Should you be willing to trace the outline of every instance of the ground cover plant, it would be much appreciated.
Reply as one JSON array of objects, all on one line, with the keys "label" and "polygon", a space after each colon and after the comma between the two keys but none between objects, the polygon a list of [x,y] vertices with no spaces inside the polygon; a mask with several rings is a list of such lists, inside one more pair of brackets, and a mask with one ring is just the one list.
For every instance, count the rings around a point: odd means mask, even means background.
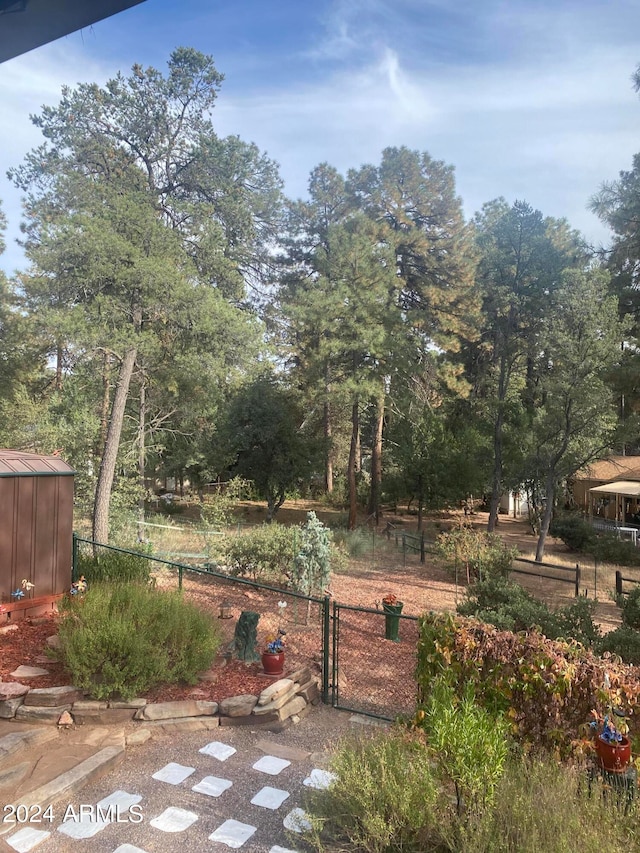
[{"label": "ground cover plant", "polygon": [[183,598],[179,592],[157,590],[145,584],[98,584],[92,585],[84,596],[69,597],[62,605],[59,628],[60,654],[76,685],[98,700],[116,697],[130,699],[161,683],[197,683],[197,674],[210,666],[221,642],[213,618]]}]

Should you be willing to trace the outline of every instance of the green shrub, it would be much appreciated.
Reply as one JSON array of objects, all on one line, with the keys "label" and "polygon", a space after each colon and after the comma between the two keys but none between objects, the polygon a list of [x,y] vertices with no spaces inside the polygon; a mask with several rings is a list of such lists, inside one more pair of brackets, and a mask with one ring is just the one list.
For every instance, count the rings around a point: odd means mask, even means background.
[{"label": "green shrub", "polygon": [[160,683],[197,683],[197,673],[209,667],[220,644],[216,625],[209,615],[183,599],[181,593],[159,591],[141,584],[93,584],[82,598],[69,598],[63,606],[59,630],[62,659],[72,675],[74,683],[97,699],[105,699],[116,696],[129,699]]},{"label": "green shrub", "polygon": [[372,550],[372,533],[368,529],[359,527],[353,530],[349,530],[345,528],[333,529],[333,539],[334,543],[344,548],[350,557],[355,558],[361,557],[368,553]]},{"label": "green shrub", "polygon": [[550,535],[561,539],[571,550],[578,551],[588,551],[595,542],[597,538],[596,532],[590,523],[579,516],[575,515],[562,515],[557,517],[553,520],[549,531]]},{"label": "green shrub", "polygon": [[84,575],[89,585],[97,583],[147,583],[150,577],[152,561],[141,552],[139,556],[132,553],[126,553],[100,548],[96,557],[80,553],[78,557],[77,576]]},{"label": "green shrub", "polygon": [[226,563],[231,574],[235,576],[246,577],[268,584],[286,584],[296,556],[300,531],[297,527],[281,525],[275,522],[251,528],[242,534],[226,537],[221,546],[223,553],[222,558]]},{"label": "green shrub", "polygon": [[337,778],[326,791],[308,791],[304,808],[312,818],[315,829],[307,838],[315,850],[352,850],[367,853],[386,853],[391,850],[406,853],[426,853],[440,849],[441,831],[447,821],[431,752],[420,735],[399,729],[379,733],[369,738],[344,742],[331,758],[330,768]]},{"label": "green shrub", "polygon": [[468,572],[469,577],[483,579],[499,576],[506,577],[518,552],[517,548],[507,545],[501,537],[496,534],[479,531],[467,526],[463,526],[439,535],[435,544],[436,553],[443,557],[451,567],[457,565],[459,569]]},{"label": "green shrub", "polygon": [[587,646],[594,645],[601,633],[593,621],[596,604],[594,600],[579,598],[566,607],[553,610],[519,585],[504,578],[496,577],[475,583],[467,588],[465,600],[458,605],[457,612],[465,616],[470,616],[503,630],[516,631],[527,631],[535,628],[550,639],[573,639]]},{"label": "green shrub", "polygon": [[634,849],[638,836],[636,827],[637,815],[632,808],[629,814],[624,813],[625,796],[618,801],[611,792],[604,792],[596,781],[591,791],[585,783],[583,769],[564,767],[551,759],[539,760],[510,761],[497,787],[493,807],[457,826],[456,853],[604,853],[620,853]]},{"label": "green shrub", "polygon": [[616,603],[621,608],[623,624],[631,628],[640,629],[640,585],[636,585],[628,595],[624,595],[616,596]]},{"label": "green shrub", "polygon": [[492,714],[475,702],[475,688],[471,681],[458,686],[458,692],[446,682],[446,676],[440,676],[431,684],[430,693],[424,709],[424,717],[420,716],[430,744],[434,751],[445,782],[451,780],[455,786],[458,814],[462,812],[462,803],[466,802],[467,810],[475,811],[492,801],[496,786],[502,774],[510,746],[509,728],[500,715]]},{"label": "green shrub", "polygon": [[640,632],[627,625],[623,625],[618,628],[606,634],[599,643],[599,653],[609,652],[620,657],[626,663],[636,665],[640,665]]},{"label": "green shrub", "polygon": [[612,563],[617,565],[630,566],[640,566],[640,551],[630,540],[619,539],[616,535],[605,533],[600,533],[588,552],[602,562]]}]

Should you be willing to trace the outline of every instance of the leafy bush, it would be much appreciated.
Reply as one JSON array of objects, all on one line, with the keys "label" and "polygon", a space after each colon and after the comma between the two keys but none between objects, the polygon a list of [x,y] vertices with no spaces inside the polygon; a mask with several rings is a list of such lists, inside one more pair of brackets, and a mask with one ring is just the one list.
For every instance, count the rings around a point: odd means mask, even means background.
[{"label": "leafy bush", "polygon": [[307,839],[316,850],[353,850],[380,853],[399,851],[406,853],[426,853],[440,849],[441,829],[446,821],[431,751],[421,735],[394,728],[389,732],[380,732],[366,739],[345,741],[331,758],[330,769],[337,777],[327,790],[319,791],[310,790],[305,801],[305,809],[312,817],[314,831]]},{"label": "leafy bush", "polygon": [[516,548],[507,545],[501,537],[495,534],[478,531],[466,525],[441,534],[436,541],[436,552],[446,560],[451,567],[457,565],[464,567],[469,577],[482,579],[498,576],[506,577],[518,552]]},{"label": "leafy bush", "polygon": [[608,652],[612,654],[617,655],[626,663],[636,665],[640,665],[640,632],[627,625],[623,625],[618,628],[606,634],[599,643],[599,653]]},{"label": "leafy bush", "polygon": [[78,575],[84,575],[89,585],[97,583],[116,583],[120,584],[135,583],[145,583],[149,581],[151,571],[152,561],[141,552],[139,556],[132,553],[126,553],[100,548],[96,557],[87,554],[79,553],[78,558]]},{"label": "leafy bush", "polygon": [[268,584],[285,584],[296,556],[299,537],[299,528],[272,523],[271,524],[254,527],[239,535],[227,537],[222,544],[223,556],[231,574],[235,576],[246,577]]},{"label": "leafy bush", "polygon": [[350,557],[355,558],[361,557],[370,552],[372,547],[372,533],[366,528],[359,527],[353,530],[349,530],[345,528],[333,529],[333,540],[336,545],[343,546]]},{"label": "leafy bush", "polygon": [[593,621],[596,601],[579,597],[572,604],[554,611],[519,585],[504,578],[497,577],[475,583],[466,589],[466,599],[458,605],[457,612],[464,616],[472,616],[482,622],[489,623],[502,630],[525,631],[536,629],[550,639],[573,639],[590,647],[599,639],[600,631]]},{"label": "leafy bush", "polygon": [[450,683],[459,693],[467,681],[474,683],[477,701],[492,713],[502,711],[510,721],[517,739],[526,744],[568,754],[584,748],[577,736],[594,706],[604,713],[607,703],[603,693],[605,670],[616,690],[616,705],[635,722],[640,694],[640,679],[624,665],[611,660],[604,661],[578,644],[550,640],[537,633],[517,634],[472,620],[443,614],[429,614],[420,618],[416,678],[422,703],[426,702],[436,679],[444,673]]},{"label": "leafy bush", "polygon": [[493,715],[475,702],[475,686],[470,682],[464,684],[459,695],[441,676],[433,681],[424,710],[418,716],[427,733],[429,744],[433,748],[444,779],[453,781],[456,792],[458,813],[461,813],[463,800],[473,812],[484,806],[493,799],[496,786],[502,774],[510,748],[509,728],[500,715]]},{"label": "leafy bush", "polygon": [[553,520],[549,531],[550,535],[561,539],[571,550],[578,551],[588,551],[595,542],[597,538],[597,534],[591,524],[579,516],[575,515],[563,515],[557,517]]},{"label": "leafy bush", "polygon": [[629,540],[620,539],[615,535],[606,533],[602,533],[597,536],[595,543],[591,547],[589,553],[602,562],[606,562],[626,566],[640,566],[640,552],[636,546]]},{"label": "leafy bush", "polygon": [[615,799],[595,782],[591,791],[584,783],[583,770],[564,767],[551,759],[510,761],[497,787],[493,807],[457,826],[456,853],[603,853],[621,853],[635,848],[638,840],[637,813],[624,814],[625,798]]},{"label": "leafy bush", "polygon": [[62,659],[72,675],[74,683],[98,700],[118,696],[126,700],[138,695],[160,683],[197,683],[197,673],[209,667],[221,642],[215,623],[208,615],[183,599],[180,593],[159,591],[139,584],[114,585],[94,583],[83,598],[68,598],[63,606],[59,630]]},{"label": "leafy bush", "polygon": [[616,596],[616,603],[621,608],[623,624],[631,628],[640,629],[640,585],[636,585],[628,595],[624,595]]}]

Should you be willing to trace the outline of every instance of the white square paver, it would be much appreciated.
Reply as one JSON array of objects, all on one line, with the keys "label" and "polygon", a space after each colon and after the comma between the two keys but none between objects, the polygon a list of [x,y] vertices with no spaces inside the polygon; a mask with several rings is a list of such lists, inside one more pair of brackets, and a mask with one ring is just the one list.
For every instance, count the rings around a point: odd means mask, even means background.
[{"label": "white square paver", "polygon": [[209,743],[199,750],[200,753],[214,757],[221,761],[225,761],[231,756],[236,753],[236,749],[228,745],[221,742],[214,741]]},{"label": "white square paver", "polygon": [[304,785],[315,789],[324,790],[328,788],[332,782],[336,780],[336,775],[328,771],[316,768],[311,770],[310,775],[302,781]]},{"label": "white square paver", "polygon": [[150,825],[162,831],[172,833],[182,832],[188,828],[199,819],[197,814],[183,809],[173,807],[169,807],[158,816],[150,821]]},{"label": "white square paver", "polygon": [[92,837],[105,828],[112,822],[109,819],[99,818],[95,815],[87,815],[83,814],[79,819],[71,818],[65,821],[58,827],[58,831],[72,838],[79,839],[83,839]]},{"label": "white square paver", "polygon": [[278,845],[275,845],[270,848],[269,853],[298,853],[298,851],[293,850],[282,847]]},{"label": "white square paver", "polygon": [[122,790],[116,790],[115,792],[99,801],[97,805],[98,809],[105,818],[109,813],[113,820],[119,816],[124,817],[132,805],[138,804],[142,799],[141,795],[130,794]]},{"label": "white square paver", "polygon": [[231,787],[233,783],[229,780],[224,779],[212,776],[206,776],[196,785],[192,787],[193,791],[207,795],[207,796],[218,797],[226,790]]},{"label": "white square paver", "polygon": [[187,767],[173,762],[171,762],[157,772],[152,775],[152,778],[174,785],[178,785],[195,772],[195,768],[191,767]]},{"label": "white square paver", "polygon": [[271,787],[265,786],[255,795],[251,801],[252,804],[274,810],[278,809],[283,802],[290,796],[289,792]]},{"label": "white square paver", "polygon": [[209,837],[210,840],[225,844],[232,848],[239,848],[255,833],[257,828],[251,825],[242,823],[233,819],[228,819],[215,830]]},{"label": "white square paver", "polygon": [[269,775],[277,775],[284,769],[290,765],[290,761],[273,756],[265,755],[255,763],[254,762],[253,768]]},{"label": "white square paver", "polygon": [[50,836],[51,832],[38,830],[28,827],[24,827],[7,839],[7,844],[19,853],[27,853],[43,841]]},{"label": "white square paver", "polygon": [[302,808],[296,808],[287,814],[283,821],[284,828],[297,833],[301,833],[312,828],[312,826],[305,812]]},{"label": "white square paver", "polygon": [[147,852],[133,845],[126,843],[121,845],[112,852],[114,853],[145,853]]}]

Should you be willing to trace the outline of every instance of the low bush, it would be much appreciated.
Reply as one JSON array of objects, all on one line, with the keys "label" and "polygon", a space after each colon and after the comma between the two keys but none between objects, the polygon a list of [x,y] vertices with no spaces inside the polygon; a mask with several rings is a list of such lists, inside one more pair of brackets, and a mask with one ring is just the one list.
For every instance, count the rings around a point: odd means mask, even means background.
[{"label": "low bush", "polygon": [[100,583],[126,584],[131,583],[145,583],[149,581],[151,571],[152,561],[141,552],[140,556],[132,553],[124,553],[101,548],[96,557],[80,553],[78,557],[77,575],[84,575],[89,585]]},{"label": "low bush", "polygon": [[467,588],[465,600],[456,608],[459,614],[473,617],[503,630],[516,631],[525,631],[536,629],[550,639],[566,638],[576,640],[586,646],[592,646],[600,638],[600,631],[593,621],[596,601],[580,597],[569,605],[554,611],[519,585],[504,578],[496,577],[475,583]]},{"label": "low bush", "polygon": [[596,782],[587,787],[582,770],[564,767],[550,757],[523,758],[509,756],[495,785],[493,797],[484,807],[458,815],[451,806],[449,784],[439,773],[435,753],[419,736],[395,728],[366,739],[353,739],[343,742],[330,763],[336,778],[326,790],[308,791],[304,804],[314,828],[304,836],[314,850],[336,853],[351,850],[361,853],[555,853],[617,853],[638,848],[637,808],[625,809],[626,798],[617,799]]},{"label": "low bush", "polygon": [[635,723],[640,695],[640,680],[636,671],[613,660],[604,661],[579,644],[550,640],[535,632],[517,634],[469,619],[442,614],[427,614],[420,619],[416,676],[421,701],[425,703],[438,677],[444,674],[458,693],[468,681],[474,683],[476,700],[492,713],[501,712],[509,719],[516,739],[530,747],[549,749],[563,755],[575,754],[586,746],[579,736],[593,707],[606,714],[607,697],[602,694],[606,671],[616,692],[616,704]]},{"label": "low bush", "polygon": [[571,550],[581,552],[589,555],[600,561],[625,566],[640,566],[640,553],[635,545],[627,540],[620,539],[614,534],[595,530],[589,522],[577,515],[563,515],[553,520],[549,533],[553,536],[560,538]]},{"label": "low bush", "polygon": [[432,755],[422,735],[397,728],[387,732],[379,732],[369,738],[344,742],[331,758],[330,768],[336,779],[327,790],[309,791],[304,808],[312,818],[314,829],[306,838],[315,850],[355,850],[367,853],[385,853],[389,851],[403,851],[407,853],[427,853],[441,849],[441,830],[447,823]]},{"label": "low bush", "polygon": [[616,603],[621,608],[623,624],[634,629],[640,629],[640,585],[636,585],[627,595],[616,596]]},{"label": "low bush", "polygon": [[590,547],[594,544],[597,538],[596,532],[591,524],[577,515],[560,515],[553,520],[549,531],[550,535],[561,539],[571,550],[578,551],[589,551]]},{"label": "low bush", "polygon": [[97,699],[120,697],[125,700],[140,695],[153,686],[162,683],[197,683],[197,673],[209,667],[220,644],[220,640],[215,623],[208,615],[183,599],[181,593],[160,591],[141,584],[93,584],[84,596],[67,599],[61,608],[62,616],[59,627],[62,659],[73,677],[73,683]]},{"label": "low bush", "polygon": [[269,584],[285,584],[296,556],[299,531],[297,527],[281,525],[275,522],[267,525],[256,526],[238,535],[226,537],[221,544],[222,559],[228,567],[230,574],[241,577],[249,577],[257,581]]},{"label": "low bush", "polygon": [[499,535],[476,530],[467,526],[462,526],[439,535],[436,541],[435,550],[452,568],[456,566],[465,572],[469,578],[486,579],[492,577],[506,577],[511,569],[512,563],[518,554],[518,549],[507,545]]},{"label": "low bush", "polygon": [[342,547],[350,557],[355,558],[361,557],[372,551],[372,532],[366,528],[359,527],[353,530],[349,530],[345,528],[333,529],[333,542],[337,545]]},{"label": "low bush", "polygon": [[607,652],[618,656],[625,662],[636,666],[640,665],[640,632],[627,625],[623,625],[605,635],[599,643],[598,650],[601,654]]}]

